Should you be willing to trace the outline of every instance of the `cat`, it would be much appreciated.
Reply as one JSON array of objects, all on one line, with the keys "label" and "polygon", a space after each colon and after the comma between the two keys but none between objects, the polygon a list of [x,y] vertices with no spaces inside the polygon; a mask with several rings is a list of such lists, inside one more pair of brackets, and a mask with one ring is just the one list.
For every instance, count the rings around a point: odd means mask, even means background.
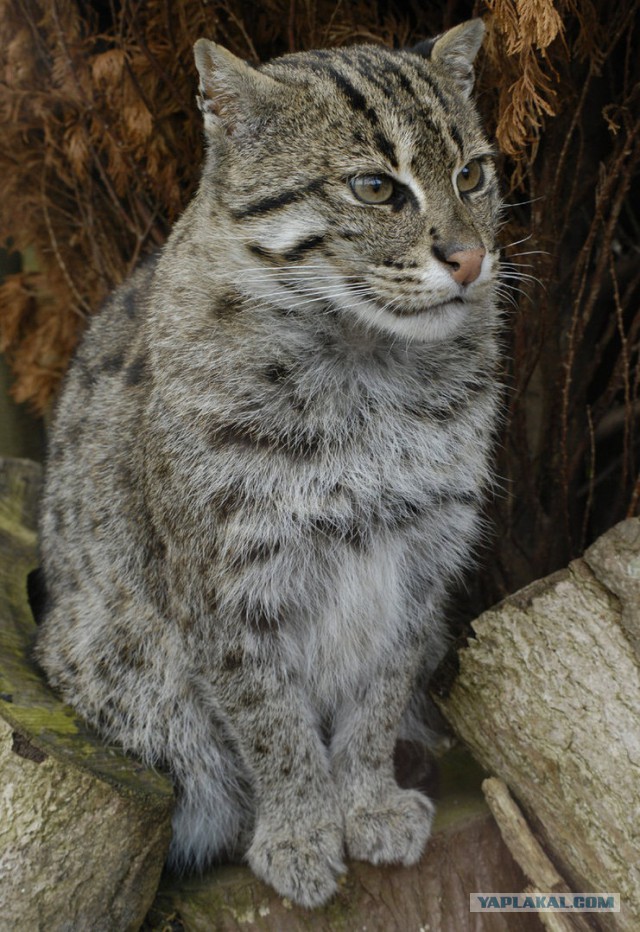
[{"label": "cat", "polygon": [[466,570],[481,531],[480,506],[492,476],[491,449],[498,405],[497,285],[500,197],[492,153],[471,98],[474,59],[482,41],[484,24],[475,19],[407,50],[367,45],[293,53],[254,68],[207,39],[194,45],[207,150],[199,188],[159,254],[140,267],[93,320],[67,375],[51,432],[40,524],[41,561],[48,595],[36,653],[53,687],[109,741],[172,775],[177,794],[169,863],[175,870],[198,869],[226,857],[241,857],[281,894],[308,908],[323,904],[334,892],[347,856],[376,863],[416,863],[429,837],[435,807],[425,794],[396,783],[392,757],[397,739],[431,740],[425,683],[447,648],[443,603],[451,582]]}]

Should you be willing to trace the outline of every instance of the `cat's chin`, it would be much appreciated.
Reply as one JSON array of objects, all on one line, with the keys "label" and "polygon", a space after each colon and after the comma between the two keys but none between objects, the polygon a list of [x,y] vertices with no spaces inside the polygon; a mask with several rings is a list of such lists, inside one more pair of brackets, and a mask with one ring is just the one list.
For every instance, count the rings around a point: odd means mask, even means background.
[{"label": "cat's chin", "polygon": [[371,327],[390,335],[420,342],[440,342],[456,334],[468,319],[469,303],[460,298],[455,298],[451,300],[408,310],[401,314],[391,312],[383,307],[369,306],[366,310],[357,308],[358,316]]}]

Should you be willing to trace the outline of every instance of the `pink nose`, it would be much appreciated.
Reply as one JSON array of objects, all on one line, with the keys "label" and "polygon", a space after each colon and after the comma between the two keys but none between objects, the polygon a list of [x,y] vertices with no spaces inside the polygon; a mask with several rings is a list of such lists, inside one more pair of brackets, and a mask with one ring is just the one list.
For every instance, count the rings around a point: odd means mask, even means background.
[{"label": "pink nose", "polygon": [[452,253],[447,257],[447,263],[450,267],[450,271],[453,278],[458,284],[467,285],[474,281],[479,277],[481,270],[482,262],[487,250],[483,248],[477,248],[475,249],[463,250]]}]

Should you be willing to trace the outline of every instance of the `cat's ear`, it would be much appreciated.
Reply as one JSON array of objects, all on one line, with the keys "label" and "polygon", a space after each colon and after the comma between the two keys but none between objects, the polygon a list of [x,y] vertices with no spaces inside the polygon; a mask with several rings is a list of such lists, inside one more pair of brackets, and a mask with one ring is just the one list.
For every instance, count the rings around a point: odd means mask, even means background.
[{"label": "cat's ear", "polygon": [[466,98],[470,96],[474,82],[473,63],[483,40],[485,29],[483,21],[477,18],[461,24],[436,37],[424,41],[409,50],[429,59],[448,73]]},{"label": "cat's ear", "polygon": [[194,57],[199,76],[199,86],[198,105],[203,115],[205,129],[210,135],[222,131],[232,136],[239,128],[255,123],[263,103],[276,86],[275,80],[258,71],[223,47],[202,37],[194,44]]}]

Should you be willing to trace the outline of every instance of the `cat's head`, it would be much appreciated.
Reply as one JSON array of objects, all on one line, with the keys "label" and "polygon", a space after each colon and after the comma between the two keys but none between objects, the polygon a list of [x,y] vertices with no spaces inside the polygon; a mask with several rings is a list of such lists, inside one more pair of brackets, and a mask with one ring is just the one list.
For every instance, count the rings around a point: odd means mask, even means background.
[{"label": "cat's head", "polygon": [[320,314],[325,307],[357,318],[389,334],[426,341],[439,340],[463,327],[470,314],[490,305],[497,264],[495,239],[500,203],[491,150],[470,97],[473,84],[473,62],[485,31],[481,20],[472,20],[409,50],[396,50],[370,45],[290,54],[255,69],[212,42],[200,39],[194,47],[209,151],[200,196],[214,199],[216,223],[224,223],[236,284],[284,308]]}]

